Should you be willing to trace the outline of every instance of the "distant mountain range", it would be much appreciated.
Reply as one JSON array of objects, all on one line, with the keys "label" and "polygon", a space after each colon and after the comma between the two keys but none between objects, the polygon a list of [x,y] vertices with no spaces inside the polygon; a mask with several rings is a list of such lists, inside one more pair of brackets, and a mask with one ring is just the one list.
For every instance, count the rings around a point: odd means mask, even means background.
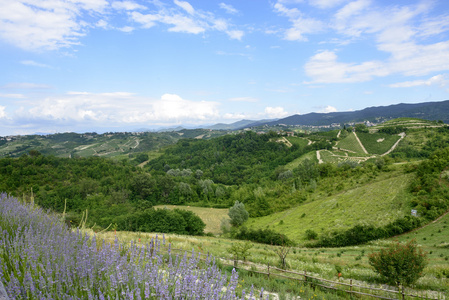
[{"label": "distant mountain range", "polygon": [[241,127],[252,127],[264,125],[273,126],[280,124],[291,125],[321,126],[335,124],[333,123],[344,124],[367,121],[376,123],[392,119],[406,117],[413,118],[417,118],[429,120],[441,120],[445,123],[449,123],[449,100],[444,101],[420,103],[416,104],[399,104],[387,106],[371,107],[356,111],[324,113],[310,113],[302,115],[295,115],[273,121],[257,121],[251,124],[247,124]]},{"label": "distant mountain range", "polygon": [[[184,129],[188,129],[201,128],[215,130],[240,130],[246,128],[261,126],[265,125],[270,126],[274,126],[282,124],[287,125],[322,126],[337,124],[348,124],[367,121],[374,123],[378,123],[397,118],[419,118],[433,121],[440,120],[445,123],[449,123],[449,100],[444,101],[419,103],[415,104],[406,104],[404,103],[386,106],[369,107],[362,110],[341,112],[323,113],[311,113],[300,115],[294,115],[284,118],[279,119],[257,120],[243,120],[228,124],[220,123],[213,125],[196,127],[194,126],[166,128],[157,130],[157,132],[165,132],[180,131]],[[143,128],[141,131],[148,131]]]}]

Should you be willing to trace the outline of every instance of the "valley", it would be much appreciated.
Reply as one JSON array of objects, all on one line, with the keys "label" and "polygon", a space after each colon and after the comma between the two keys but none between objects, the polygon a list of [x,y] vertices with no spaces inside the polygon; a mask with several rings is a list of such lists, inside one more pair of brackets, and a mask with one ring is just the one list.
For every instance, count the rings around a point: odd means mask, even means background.
[{"label": "valley", "polygon": [[[276,249],[289,248],[286,260],[288,270],[310,274],[324,280],[337,280],[336,269],[342,273],[342,283],[351,280],[372,287],[382,284],[382,279],[369,265],[369,255],[398,240],[404,242],[414,239],[427,254],[429,260],[422,276],[410,290],[443,297],[449,290],[449,250],[446,239],[448,215],[432,222],[448,210],[449,180],[446,169],[449,164],[449,131],[444,124],[418,119],[396,119],[370,128],[363,124],[327,131],[306,132],[295,128],[287,128],[283,131],[268,130],[264,133],[249,130],[206,132],[200,130],[179,132],[132,134],[85,135],[67,134],[52,136],[26,136],[3,143],[0,149],[0,190],[20,197],[21,201],[31,202],[64,218],[66,225],[110,242],[117,239],[124,245],[146,245],[156,233],[163,234],[173,248],[212,254],[225,264],[221,268],[227,270],[226,263],[232,264],[231,248],[246,241],[252,245],[246,254],[248,267],[262,268],[268,264],[274,267],[281,267]],[[296,293],[319,293],[320,297],[333,299],[332,292],[325,289],[315,292],[306,284],[300,292],[287,280],[276,284],[268,279],[257,279],[248,271],[241,271],[246,288],[251,284],[260,289],[263,284],[282,297]],[[250,217],[240,226],[231,226],[228,213],[235,203],[243,203]],[[273,239],[284,241],[289,244],[274,246]]]}]

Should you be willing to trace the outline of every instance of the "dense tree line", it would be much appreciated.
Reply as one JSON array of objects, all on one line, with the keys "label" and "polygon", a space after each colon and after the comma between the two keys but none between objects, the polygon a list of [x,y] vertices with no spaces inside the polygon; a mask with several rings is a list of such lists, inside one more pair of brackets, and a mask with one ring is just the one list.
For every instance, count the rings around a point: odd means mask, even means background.
[{"label": "dense tree line", "polygon": [[315,143],[311,145],[302,148],[296,145],[289,147],[282,143],[276,142],[279,137],[277,133],[271,132],[267,134],[257,134],[251,131],[235,135],[227,135],[206,141],[202,140],[185,140],[179,141],[177,145],[167,150],[164,155],[150,162],[147,167],[154,173],[163,171],[167,168],[202,170],[204,177],[211,179],[213,182],[228,185],[239,185],[245,183],[257,183],[264,178],[271,176],[273,171],[279,166],[283,166],[298,157],[312,150],[330,148],[331,144],[325,141]]},{"label": "dense tree line", "polygon": [[356,225],[346,230],[330,232],[319,237],[318,241],[309,243],[309,246],[316,247],[342,247],[363,244],[373,240],[386,238],[407,232],[416,228],[422,224],[422,220],[416,217],[406,216],[406,217],[398,219],[384,226],[378,227],[371,225]]}]

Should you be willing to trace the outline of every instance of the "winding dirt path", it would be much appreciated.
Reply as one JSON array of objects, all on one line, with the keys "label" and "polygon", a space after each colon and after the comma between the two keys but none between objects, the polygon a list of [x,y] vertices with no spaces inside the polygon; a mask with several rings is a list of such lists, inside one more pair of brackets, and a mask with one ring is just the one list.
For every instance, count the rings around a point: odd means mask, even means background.
[{"label": "winding dirt path", "polygon": [[321,158],[319,149],[318,151],[317,149],[316,154],[318,161],[319,164],[325,163],[324,162]]},{"label": "winding dirt path", "polygon": [[353,133],[362,149],[365,154],[369,154],[361,142],[355,131]]},{"label": "winding dirt path", "polygon": [[406,135],[405,132],[403,132],[399,134],[401,136],[399,140],[397,141],[396,142],[387,152],[381,155],[382,156],[384,156],[392,152],[397,146],[402,139],[405,138]]}]

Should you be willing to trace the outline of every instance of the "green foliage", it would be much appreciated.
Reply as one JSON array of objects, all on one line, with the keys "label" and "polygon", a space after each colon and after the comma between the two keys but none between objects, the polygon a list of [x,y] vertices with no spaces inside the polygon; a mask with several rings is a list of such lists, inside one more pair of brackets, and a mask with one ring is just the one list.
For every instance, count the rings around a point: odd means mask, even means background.
[{"label": "green foliage", "polygon": [[309,245],[311,246],[324,247],[342,247],[362,244],[374,240],[382,238],[386,238],[407,232],[420,226],[421,224],[421,220],[415,217],[405,216],[407,217],[400,218],[384,226],[378,227],[371,225],[356,225],[347,230],[330,232],[327,234],[321,235],[319,240],[315,243]]},{"label": "green foliage", "polygon": [[245,206],[244,204],[239,202],[240,201],[236,201],[233,206],[229,209],[229,213],[228,214],[230,218],[230,224],[237,227],[242,225],[242,224],[248,220],[249,216],[248,212],[246,211]]},{"label": "green foliage", "polygon": [[149,159],[149,155],[145,153],[139,153],[135,156],[134,160],[138,163],[142,163],[148,160]]},{"label": "green foliage", "polygon": [[355,127],[356,132],[359,133],[368,133],[369,131],[368,127],[364,124],[356,124]]},{"label": "green foliage", "polygon": [[205,226],[204,222],[196,215],[190,211],[178,209],[168,210],[170,209],[156,209],[152,208],[141,212],[136,212],[130,215],[124,217],[118,225],[119,230],[147,232],[153,232],[170,233],[194,235],[203,235]]},{"label": "green foliage", "polygon": [[[198,129],[194,130],[185,130],[180,134],[176,132],[142,132],[138,133],[124,132],[109,132],[102,134],[98,134],[94,132],[81,134],[75,133],[61,133],[49,135],[39,135],[15,136],[9,141],[0,138],[0,157],[19,157],[32,151],[37,151],[45,155],[54,155],[58,157],[87,157],[100,155],[104,157],[108,157],[121,158],[129,156],[131,158],[136,157],[135,153],[154,151],[173,144],[182,139],[193,138],[201,135],[205,138],[210,138],[226,134],[226,130],[211,131],[207,129]],[[145,161],[142,156],[135,161]]]},{"label": "green foliage", "polygon": [[404,245],[398,242],[390,245],[385,249],[382,249],[380,252],[369,254],[369,263],[382,277],[387,283],[397,285],[410,285],[417,281],[423,274],[422,274],[427,262],[426,255],[422,250],[418,248],[415,240],[413,240]]},{"label": "green foliage", "polygon": [[368,153],[373,154],[383,154],[390,150],[396,141],[401,137],[396,134],[378,133],[364,133],[362,132],[357,134],[361,142],[364,146]]},{"label": "green foliage", "polygon": [[364,153],[362,148],[357,140],[355,135],[352,133],[338,142],[337,147],[343,149],[353,151],[357,153],[363,154]]},{"label": "green foliage", "polygon": [[307,229],[305,233],[306,235],[306,239],[309,240],[314,240],[318,238],[318,234],[313,230],[312,229],[308,229],[308,231]]},{"label": "green foliage", "polygon": [[331,148],[331,144],[327,142],[317,142],[308,146],[295,143],[290,147],[282,143],[274,142],[279,136],[274,132],[259,135],[253,132],[249,131],[240,134],[223,136],[209,140],[183,140],[166,150],[162,156],[149,162],[148,166],[153,172],[163,171],[166,164],[174,168],[188,168],[192,170],[202,170],[203,174],[202,176],[213,181],[213,182],[228,185],[236,185],[256,183],[273,175],[273,170],[290,162],[302,155],[312,150],[319,149]]},{"label": "green foliage", "polygon": [[399,125],[397,126],[388,126],[379,128],[379,133],[383,133],[390,134],[390,135],[402,133],[407,131],[407,127]]},{"label": "green foliage", "polygon": [[422,161],[418,166],[416,170],[417,177],[411,184],[410,188],[415,197],[412,203],[420,215],[430,220],[434,219],[440,215],[449,208],[449,195],[448,178],[443,178],[443,171],[447,169],[449,165],[449,148],[445,148],[436,151],[431,155],[429,159]]},{"label": "green foliage", "polygon": [[232,255],[234,260],[236,260],[243,259],[245,262],[249,255],[249,250],[254,246],[251,242],[247,241],[243,242],[239,242],[233,243],[231,247],[227,249],[227,252],[231,254]]}]

